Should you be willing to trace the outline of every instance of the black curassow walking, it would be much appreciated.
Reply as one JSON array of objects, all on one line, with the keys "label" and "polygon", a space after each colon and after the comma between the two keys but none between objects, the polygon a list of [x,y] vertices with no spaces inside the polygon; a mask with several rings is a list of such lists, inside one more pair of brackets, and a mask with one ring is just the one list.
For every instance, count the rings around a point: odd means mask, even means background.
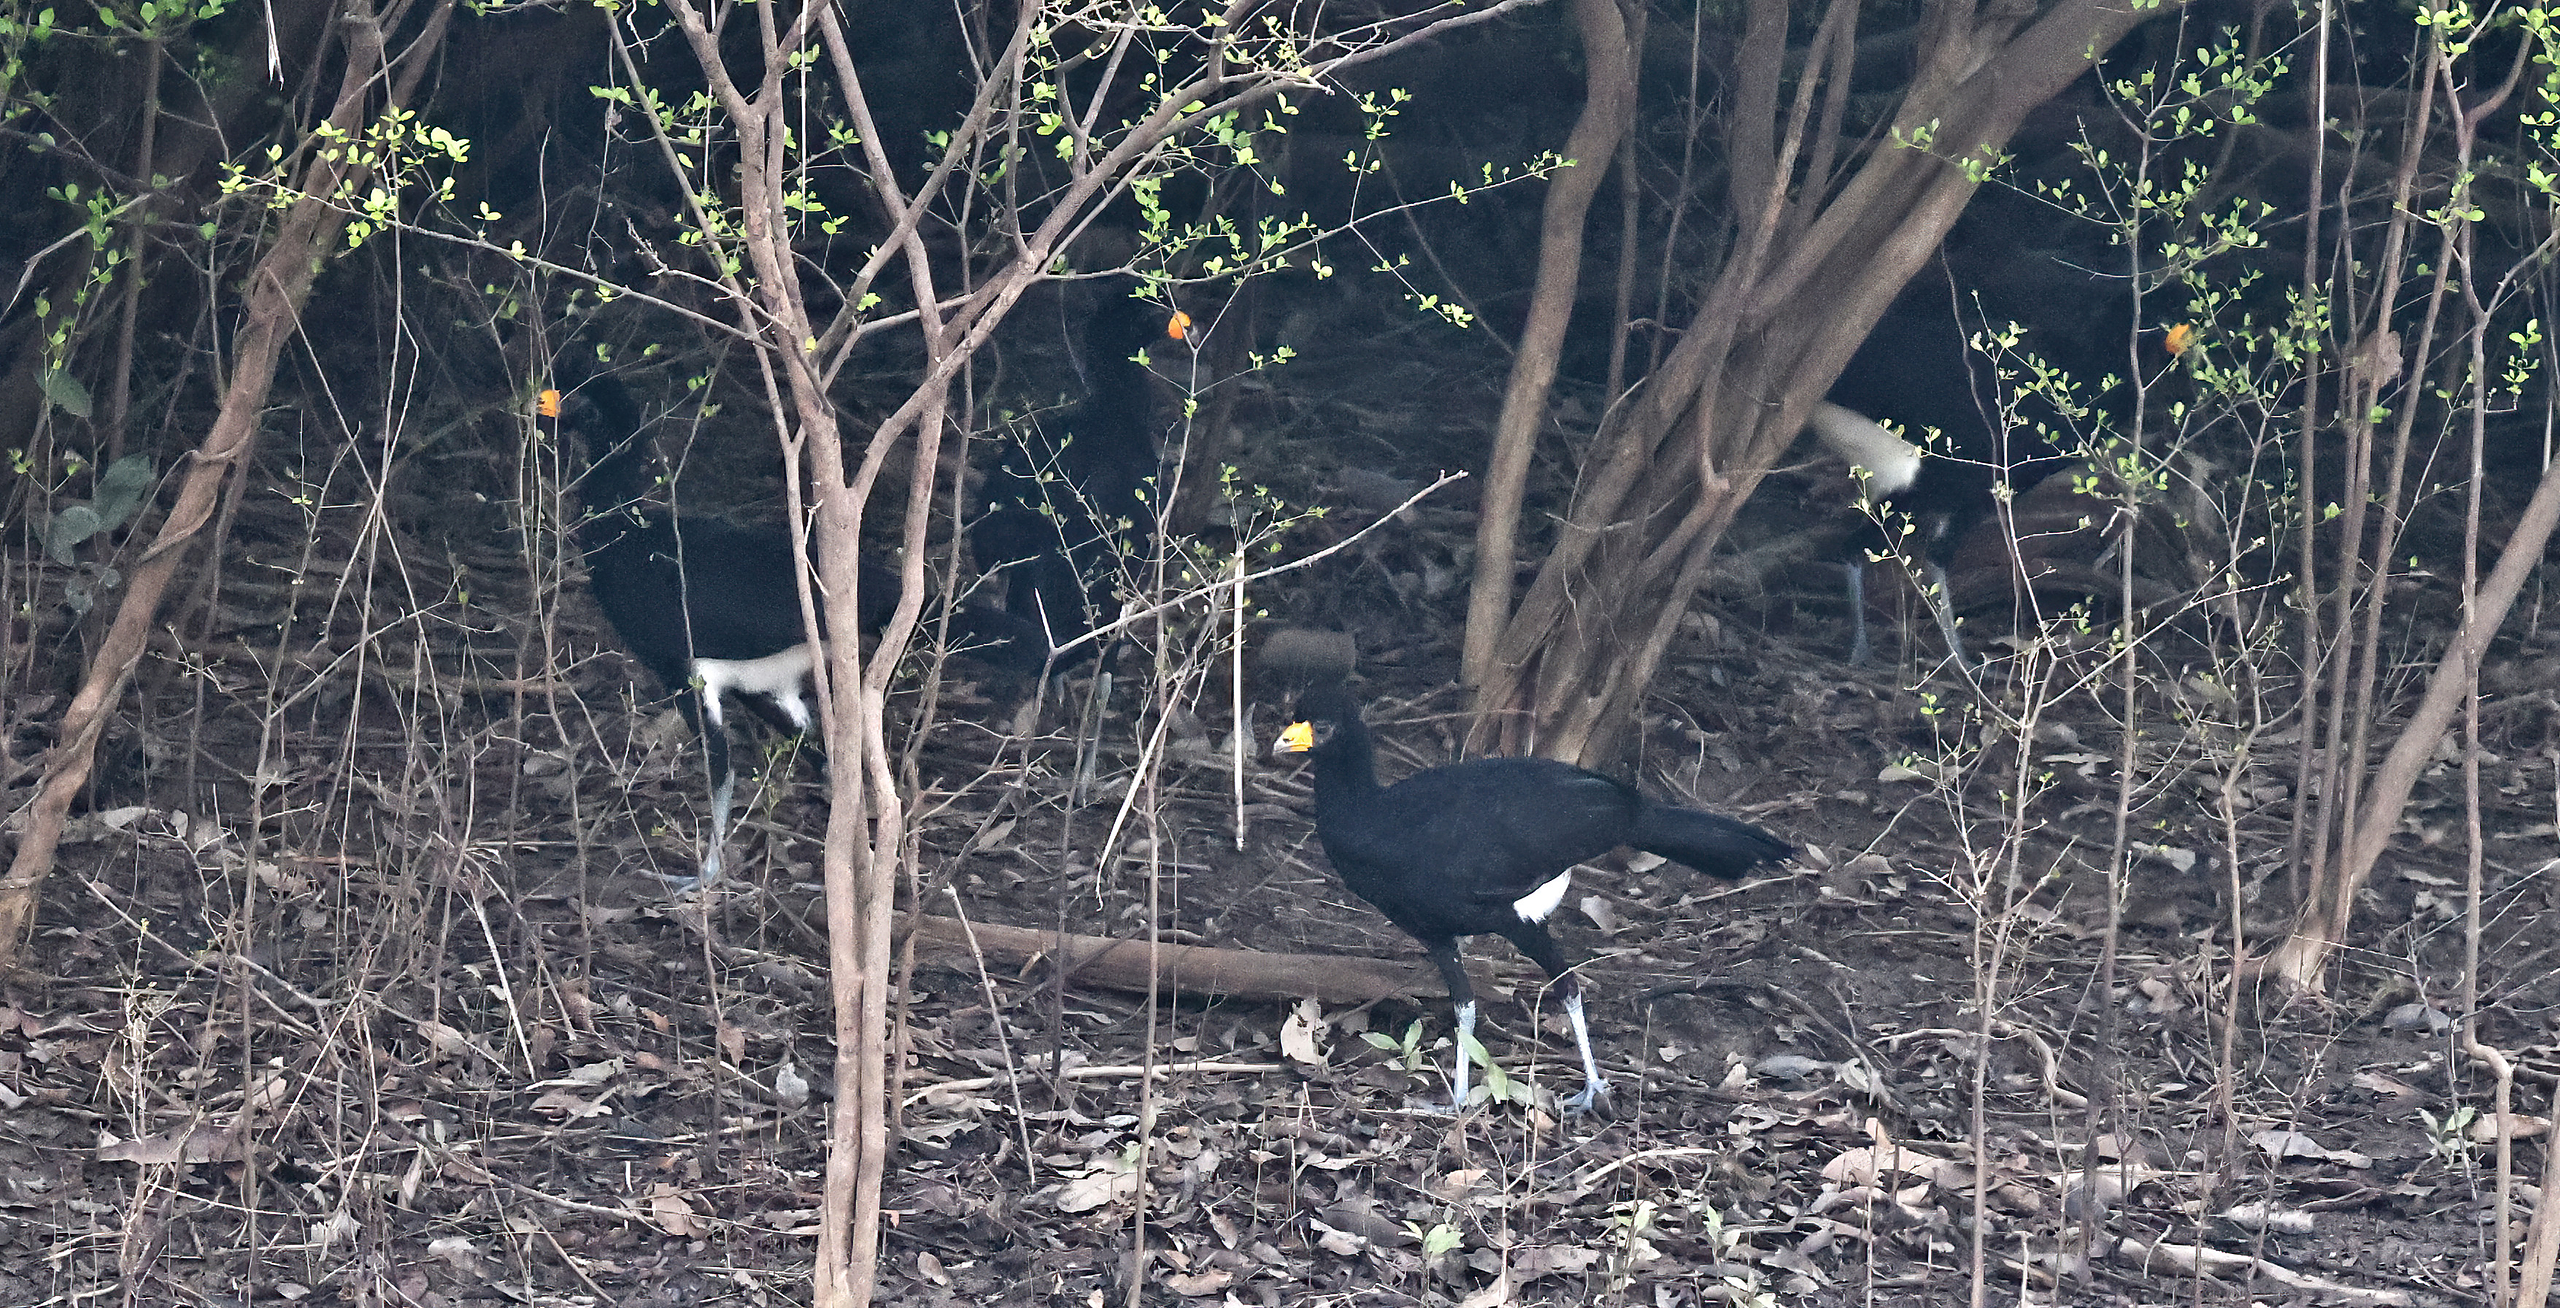
[{"label": "black curassow walking", "polygon": [[[681,888],[706,884],[720,875],[734,792],[723,697],[736,691],[755,712],[787,731],[805,734],[815,722],[808,693],[818,651],[808,640],[799,587],[800,565],[787,527],[732,522],[714,515],[678,515],[662,502],[639,407],[617,377],[588,377],[569,392],[545,391],[540,411],[548,426],[581,433],[590,461],[579,485],[586,516],[577,528],[590,590],[626,650],[675,695],[702,742],[711,789],[711,827],[698,877],[668,879]],[[1007,673],[1036,676],[1049,652],[1039,631],[981,603],[954,611],[954,644]],[[889,619],[903,591],[898,575],[866,558],[858,569],[859,613],[864,630],[876,630]]]},{"label": "black curassow walking", "polygon": [[1346,887],[1423,945],[1449,987],[1459,1031],[1452,1110],[1465,1108],[1476,1003],[1458,949],[1462,937],[1501,934],[1546,972],[1562,999],[1586,1078],[1583,1090],[1563,1102],[1569,1113],[1586,1112],[1608,1092],[1590,1043],[1580,986],[1546,923],[1565,898],[1574,866],[1622,845],[1640,849],[1726,880],[1793,855],[1793,846],[1756,826],[1714,813],[1658,802],[1624,783],[1562,762],[1536,758],[1483,758],[1426,769],[1388,787],[1376,780],[1373,742],[1347,687],[1329,683],[1306,691],[1274,752],[1309,754],[1314,762],[1317,836]]}]

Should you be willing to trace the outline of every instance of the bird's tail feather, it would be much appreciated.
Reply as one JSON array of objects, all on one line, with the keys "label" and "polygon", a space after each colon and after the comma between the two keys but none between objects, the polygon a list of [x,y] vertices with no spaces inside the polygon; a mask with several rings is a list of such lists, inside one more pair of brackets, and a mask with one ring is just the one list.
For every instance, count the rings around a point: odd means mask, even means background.
[{"label": "bird's tail feather", "polygon": [[1867,473],[1870,493],[1877,498],[1888,498],[1910,489],[1918,477],[1923,451],[1865,415],[1828,401],[1817,403],[1808,423],[1824,445]]},{"label": "bird's tail feather", "polygon": [[1794,847],[1768,832],[1749,823],[1710,812],[1649,802],[1639,815],[1635,837],[1625,843],[1720,878],[1735,880],[1757,865],[1778,861],[1794,855]]}]

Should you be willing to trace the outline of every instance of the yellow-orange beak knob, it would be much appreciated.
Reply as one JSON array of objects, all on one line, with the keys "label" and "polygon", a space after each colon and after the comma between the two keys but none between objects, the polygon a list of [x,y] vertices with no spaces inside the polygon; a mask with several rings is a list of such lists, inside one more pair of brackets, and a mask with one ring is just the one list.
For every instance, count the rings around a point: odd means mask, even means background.
[{"label": "yellow-orange beak knob", "polygon": [[1275,753],[1306,753],[1314,747],[1314,728],[1312,722],[1301,720],[1290,724],[1275,741],[1274,748]]}]

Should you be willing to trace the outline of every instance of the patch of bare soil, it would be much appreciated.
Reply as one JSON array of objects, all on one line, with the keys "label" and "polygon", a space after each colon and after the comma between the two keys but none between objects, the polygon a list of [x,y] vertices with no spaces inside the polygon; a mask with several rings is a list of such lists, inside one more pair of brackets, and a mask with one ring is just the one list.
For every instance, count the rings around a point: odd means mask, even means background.
[{"label": "patch of bare soil", "polygon": [[[1999,1301],[2066,1304],[2480,1303],[2496,1232],[2487,1084],[2453,1053],[2463,875],[2454,775],[2438,778],[2367,899],[2329,1003],[2288,1006],[2246,987],[2230,1016],[2230,943],[2281,927],[2287,802],[2276,773],[2252,763],[2235,825],[2217,826],[2199,744],[2142,742],[2146,785],[2118,956],[2102,960],[2119,733],[2099,700],[2058,696],[2030,734],[1940,725],[1905,676],[1849,669],[1828,574],[1700,614],[1652,704],[1637,770],[1648,789],[1746,816],[1806,846],[1800,865],[1732,887],[1640,862],[1589,869],[1562,914],[1616,1098],[1605,1116],[1558,1119],[1550,1092],[1579,1085],[1570,1041],[1533,968],[1495,940],[1469,949],[1510,1100],[1444,1117],[1450,1015],[1430,996],[1319,1005],[1103,988],[1000,949],[919,948],[901,994],[903,1127],[881,1301],[902,1304],[1948,1304],[1979,1274]],[[834,1057],[815,880],[823,812],[811,767],[776,754],[742,824],[734,879],[704,903],[675,902],[648,873],[689,871],[703,806],[683,724],[632,692],[590,609],[554,576],[504,600],[428,585],[354,546],[334,598],[254,593],[144,678],[140,714],[49,886],[34,965],[0,1001],[0,1303],[516,1304],[803,1303]],[[1312,838],[1306,777],[1263,759],[1280,704],[1255,706],[1238,806],[1223,676],[1184,680],[1160,762],[1139,752],[1163,711],[1132,661],[1084,803],[1071,806],[1074,712],[1032,719],[963,668],[916,744],[918,909],[975,923],[1239,950],[1415,961],[1420,951],[1340,888]],[[1463,697],[1447,684],[1466,514],[1434,506],[1264,597],[1271,611],[1354,628],[1386,775],[1449,759]],[[2482,943],[2482,1038],[2520,1057],[2517,1110],[2547,1120],[2559,1005],[2547,706],[2511,715],[2492,779],[2491,937]],[[1345,413],[1287,377],[1270,400],[1276,458],[1313,430],[1396,430],[1395,458],[1318,460],[1293,494],[1378,498],[1447,464],[1491,386],[1412,391],[1414,412]],[[47,696],[24,690],[11,710],[13,756],[41,748]],[[450,555],[483,579],[523,566],[493,551]],[[242,528],[252,561],[290,542]],[[2515,1144],[2526,1181],[2548,1144]]]}]

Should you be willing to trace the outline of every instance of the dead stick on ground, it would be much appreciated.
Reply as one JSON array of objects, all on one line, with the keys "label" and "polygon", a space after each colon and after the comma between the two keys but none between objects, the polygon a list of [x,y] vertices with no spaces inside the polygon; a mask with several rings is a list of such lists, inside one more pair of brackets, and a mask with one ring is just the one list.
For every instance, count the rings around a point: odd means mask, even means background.
[{"label": "dead stick on ground", "polygon": [[[1445,996],[1445,988],[1431,968],[1422,962],[1326,955],[1298,955],[1168,944],[1158,946],[1163,990],[1273,1001],[1313,998],[1329,1003],[1360,1004],[1383,998],[1428,998]],[[1074,983],[1135,992],[1149,989],[1148,948],[1146,941],[1060,934],[928,916],[919,920],[912,935],[920,955],[949,959],[966,971],[976,970],[970,936],[988,957],[1023,962],[1045,958],[1063,969]]]},{"label": "dead stick on ground", "polygon": [[[1285,1070],[1285,1063],[1250,1063],[1219,1061],[1162,1064],[1149,1068],[1134,1064],[1078,1067],[1059,1074],[1061,1080],[1130,1079],[1150,1073],[1159,1078],[1176,1074],[1240,1074],[1263,1075]],[[902,1100],[902,1107],[912,1106],[936,1094],[962,1093],[1018,1083],[1019,1078],[1012,1076],[990,1076],[937,1083],[912,1092]]]}]

